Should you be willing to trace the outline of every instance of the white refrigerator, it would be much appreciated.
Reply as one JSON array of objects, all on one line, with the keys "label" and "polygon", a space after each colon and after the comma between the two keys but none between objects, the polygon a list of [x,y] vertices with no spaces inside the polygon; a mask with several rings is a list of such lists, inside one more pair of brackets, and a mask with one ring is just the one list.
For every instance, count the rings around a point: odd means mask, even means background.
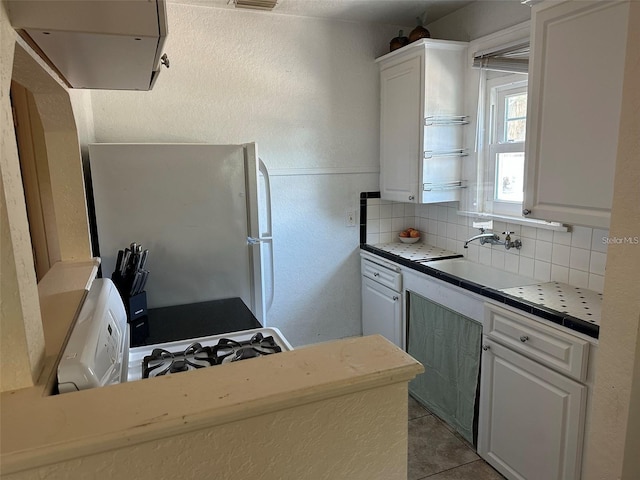
[{"label": "white refrigerator", "polygon": [[267,326],[267,313],[273,300],[274,289],[269,177],[265,166],[258,156],[256,144],[241,145],[174,144],[89,144],[90,168],[99,248],[103,277],[110,277],[116,263],[117,252],[135,242],[149,251],[146,267],[150,272],[146,286],[148,308],[195,303],[239,296],[263,326]]}]

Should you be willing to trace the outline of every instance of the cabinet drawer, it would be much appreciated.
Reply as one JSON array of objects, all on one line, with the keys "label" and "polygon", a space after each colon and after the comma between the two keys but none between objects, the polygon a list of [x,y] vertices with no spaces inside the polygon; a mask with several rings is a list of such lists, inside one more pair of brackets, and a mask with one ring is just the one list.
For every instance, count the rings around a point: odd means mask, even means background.
[{"label": "cabinet drawer", "polygon": [[516,313],[491,304],[485,304],[486,329],[485,334],[489,337],[528,357],[580,381],[586,381],[589,343],[577,337],[562,332],[542,324]]},{"label": "cabinet drawer", "polygon": [[370,278],[383,285],[397,292],[402,290],[402,273],[367,260],[363,259],[361,265],[361,272],[363,276]]}]

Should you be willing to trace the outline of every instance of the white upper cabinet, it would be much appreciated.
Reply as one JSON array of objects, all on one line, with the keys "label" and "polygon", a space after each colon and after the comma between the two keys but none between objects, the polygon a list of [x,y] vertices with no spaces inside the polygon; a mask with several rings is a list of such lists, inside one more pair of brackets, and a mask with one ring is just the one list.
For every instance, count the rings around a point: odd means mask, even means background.
[{"label": "white upper cabinet", "polygon": [[582,1],[544,2],[533,8],[532,51],[529,80],[529,106],[526,142],[526,166],[524,212],[531,218],[604,228],[608,228],[612,200],[621,104],[626,45],[629,2],[620,2]]},{"label": "white upper cabinet", "polygon": [[460,191],[464,184],[462,180],[462,158],[467,154],[463,148],[463,130],[467,117],[463,111],[464,99],[464,78],[467,43],[438,40],[423,39],[376,59],[380,67],[381,93],[380,186],[381,198],[398,202],[425,203],[456,201],[460,199]]},{"label": "white upper cabinet", "polygon": [[70,88],[129,90],[151,90],[158,74],[161,62],[168,66],[168,60],[162,58],[162,50],[167,33],[166,9],[164,0],[91,1],[37,0],[8,0],[7,4],[12,25],[20,34],[49,65],[60,74]]}]

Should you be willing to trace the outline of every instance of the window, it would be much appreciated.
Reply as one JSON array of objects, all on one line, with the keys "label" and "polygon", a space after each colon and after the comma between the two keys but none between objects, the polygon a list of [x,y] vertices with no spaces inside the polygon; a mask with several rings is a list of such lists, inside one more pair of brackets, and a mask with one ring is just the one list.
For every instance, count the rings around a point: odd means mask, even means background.
[{"label": "window", "polygon": [[485,212],[513,216],[521,216],[524,187],[524,146],[526,130],[527,96],[527,84],[526,75],[517,74],[494,78],[486,81],[487,89],[487,135],[486,155]]}]

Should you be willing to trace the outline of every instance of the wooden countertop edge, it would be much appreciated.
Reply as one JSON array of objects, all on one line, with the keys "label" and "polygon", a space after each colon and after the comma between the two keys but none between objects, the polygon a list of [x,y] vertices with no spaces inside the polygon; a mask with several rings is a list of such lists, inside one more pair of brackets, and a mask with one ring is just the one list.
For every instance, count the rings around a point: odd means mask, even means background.
[{"label": "wooden countertop edge", "polygon": [[28,389],[2,393],[0,469],[4,475],[169,436],[240,420],[330,398],[411,380],[424,370],[421,364],[379,335],[356,337],[318,344],[279,354],[227,365],[169,376],[54,396],[35,395]]},{"label": "wooden countertop edge", "polygon": [[95,278],[101,261],[97,257],[85,260],[62,261],[55,264],[40,281],[38,285],[38,290],[41,314],[45,338],[46,356],[55,356],[59,355],[73,324],[76,319],[83,301]]},{"label": "wooden countertop edge", "polygon": [[52,391],[56,378],[56,368],[64,345],[73,325],[77,318],[81,306],[95,278],[101,261],[99,257],[80,260],[61,261],[54,264],[38,284],[38,291],[42,323],[45,340],[45,355],[42,370],[34,388],[40,389],[42,395],[47,395]]}]

